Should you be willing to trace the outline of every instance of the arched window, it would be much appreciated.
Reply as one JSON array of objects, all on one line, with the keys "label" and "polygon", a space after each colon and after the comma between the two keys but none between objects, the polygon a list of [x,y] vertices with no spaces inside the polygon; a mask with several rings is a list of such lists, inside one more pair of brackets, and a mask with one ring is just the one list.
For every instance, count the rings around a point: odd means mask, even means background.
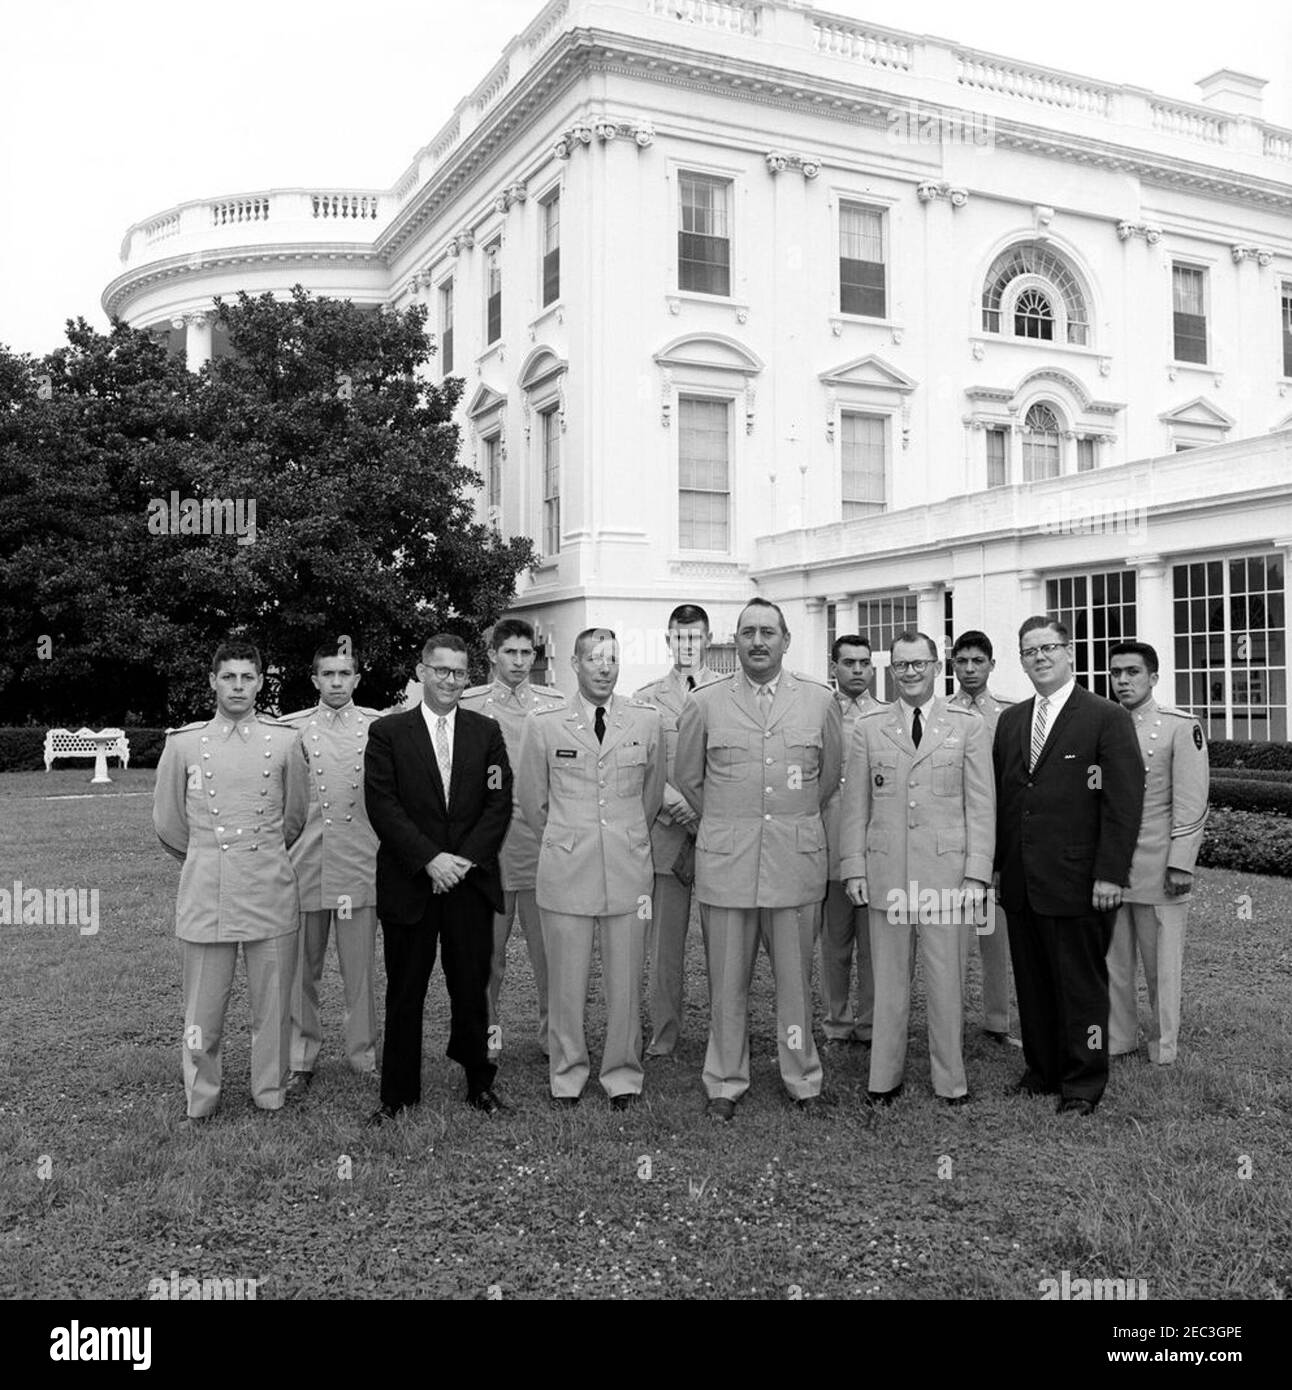
[{"label": "arched window", "polygon": [[1089,346],[1089,315],[1087,297],[1075,273],[1051,247],[1033,243],[1020,243],[1006,249],[993,263],[985,279],[982,299],[983,331],[998,334],[1011,328],[1014,337],[1061,341],[1074,345]]},{"label": "arched window", "polygon": [[1024,482],[1060,476],[1060,427],[1053,409],[1045,403],[1035,403],[1026,412],[1023,434],[1023,466]]}]

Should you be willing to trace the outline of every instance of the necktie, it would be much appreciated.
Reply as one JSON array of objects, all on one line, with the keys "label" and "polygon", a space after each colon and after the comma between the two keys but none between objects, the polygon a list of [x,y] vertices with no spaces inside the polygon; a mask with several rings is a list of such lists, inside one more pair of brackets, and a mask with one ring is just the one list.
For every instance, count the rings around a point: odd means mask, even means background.
[{"label": "necktie", "polygon": [[914,712],[912,726],[912,740],[915,747],[918,748],[921,742],[922,736],[922,720],[921,711],[918,706]]},{"label": "necktie", "polygon": [[448,804],[451,769],[451,760],[447,736],[447,718],[443,716],[438,716],[435,740],[435,748],[437,761],[441,775],[444,792],[445,803]]},{"label": "necktie", "polygon": [[604,742],[605,726],[605,710],[603,706],[597,706],[595,712],[594,731],[599,743]]},{"label": "necktie", "polygon": [[769,684],[763,684],[758,687],[758,700],[763,723],[766,727],[769,718],[773,699],[773,693]]},{"label": "necktie", "polygon": [[693,676],[688,675],[687,680],[687,688],[689,692],[696,688],[696,683]]},{"label": "necktie", "polygon": [[1037,703],[1032,735],[1029,768],[1029,772],[1033,770],[1045,744],[1048,718],[1048,697],[1042,697]]}]

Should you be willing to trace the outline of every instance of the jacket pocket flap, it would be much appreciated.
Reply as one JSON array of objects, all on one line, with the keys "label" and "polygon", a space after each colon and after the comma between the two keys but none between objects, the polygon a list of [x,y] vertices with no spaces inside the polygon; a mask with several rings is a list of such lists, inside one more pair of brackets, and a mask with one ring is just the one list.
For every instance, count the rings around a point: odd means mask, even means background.
[{"label": "jacket pocket flap", "polygon": [[566,829],[556,829],[548,828],[545,832],[543,838],[543,846],[562,849],[568,852],[573,851],[576,841],[576,837],[574,831]]},{"label": "jacket pocket flap", "polygon": [[824,830],[819,820],[799,822],[796,827],[796,842],[798,850],[802,852],[811,852],[824,849],[825,845]]},{"label": "jacket pocket flap", "polygon": [[959,853],[966,852],[966,834],[962,826],[937,830],[937,850],[938,854]]},{"label": "jacket pocket flap", "polygon": [[697,850],[718,854],[730,854],[734,852],[734,827],[730,825],[710,825],[702,819],[697,836]]},{"label": "jacket pocket flap", "polygon": [[623,746],[616,750],[616,762],[618,766],[631,766],[642,765],[646,763],[646,749],[645,745],[638,743]]},{"label": "jacket pocket flap", "polygon": [[823,743],[822,729],[796,726],[786,726],[784,733],[785,740],[788,745],[800,746],[821,747]]}]

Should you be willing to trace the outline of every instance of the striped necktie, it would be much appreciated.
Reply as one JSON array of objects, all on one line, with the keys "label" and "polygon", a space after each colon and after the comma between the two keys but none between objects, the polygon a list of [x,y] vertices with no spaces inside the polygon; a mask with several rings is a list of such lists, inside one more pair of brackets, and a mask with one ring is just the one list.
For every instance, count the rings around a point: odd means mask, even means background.
[{"label": "striped necktie", "polygon": [[451,759],[447,737],[447,720],[445,716],[438,716],[435,740],[435,752],[442,780],[445,804],[448,805],[451,773]]},{"label": "striped necktie", "polygon": [[1029,772],[1034,769],[1046,740],[1048,716],[1048,697],[1041,697],[1037,703],[1031,742],[1031,753],[1029,765]]}]

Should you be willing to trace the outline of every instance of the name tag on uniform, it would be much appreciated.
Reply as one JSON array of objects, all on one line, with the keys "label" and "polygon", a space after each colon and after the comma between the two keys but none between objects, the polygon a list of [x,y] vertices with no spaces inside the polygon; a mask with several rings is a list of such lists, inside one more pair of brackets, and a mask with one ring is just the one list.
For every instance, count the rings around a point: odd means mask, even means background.
[{"label": "name tag on uniform", "polygon": [[558,749],[554,751],[557,758],[577,758],[578,754],[578,750],[568,749]]},{"label": "name tag on uniform", "polygon": [[1063,755],[1064,760],[1074,760],[1078,756],[1075,753]]}]

